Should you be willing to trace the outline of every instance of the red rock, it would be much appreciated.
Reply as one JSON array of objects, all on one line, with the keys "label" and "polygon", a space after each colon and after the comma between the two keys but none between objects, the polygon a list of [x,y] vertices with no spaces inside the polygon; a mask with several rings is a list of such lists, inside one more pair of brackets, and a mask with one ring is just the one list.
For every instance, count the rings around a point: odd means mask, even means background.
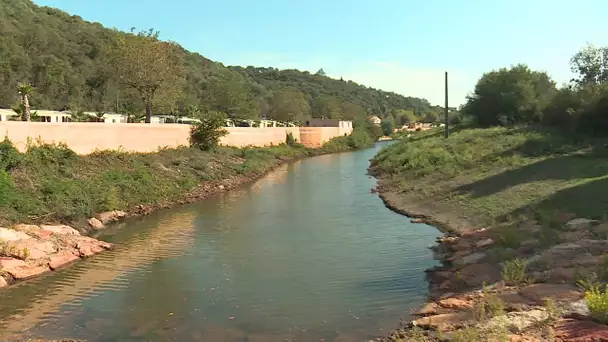
[{"label": "red rock", "polygon": [[453,298],[449,298],[441,300],[437,303],[442,307],[456,310],[461,310],[472,309],[473,305],[471,301],[459,298],[451,297]]},{"label": "red rock", "polygon": [[567,213],[557,213],[554,215],[554,219],[558,222],[562,224],[564,224],[576,218],[576,215],[577,214],[565,212]]},{"label": "red rock", "polygon": [[122,218],[128,215],[127,214],[127,213],[123,211],[111,211],[107,212],[101,213],[95,216],[104,225],[111,222],[117,221]]},{"label": "red rock", "polygon": [[608,341],[608,326],[591,321],[585,321],[573,319],[562,319],[555,326],[555,336],[566,342],[587,342]]},{"label": "red rock", "polygon": [[436,315],[439,307],[436,303],[428,303],[414,313],[413,315],[418,316]]},{"label": "red rock", "polygon": [[480,264],[470,264],[459,270],[459,276],[467,285],[472,286],[478,286],[484,283],[488,284],[492,284],[500,280],[500,274],[499,270],[494,267],[488,264],[478,263]]},{"label": "red rock", "polygon": [[75,235],[79,236],[80,234],[77,230],[71,227],[63,225],[58,225],[54,226],[50,225],[43,225],[39,227],[44,230],[50,231],[56,234],[65,235]]},{"label": "red rock", "polygon": [[84,242],[79,242],[77,248],[79,252],[81,258],[82,257],[88,257],[98,253],[104,250],[102,247],[95,244],[88,243]]},{"label": "red rock", "polygon": [[64,266],[74,261],[79,259],[79,257],[69,252],[65,251],[63,252],[62,252],[52,256],[48,265],[53,270],[55,270]]},{"label": "red rock", "polygon": [[91,227],[98,230],[106,228],[105,227],[105,225],[98,219],[93,217],[93,218],[88,219],[87,222]]},{"label": "red rock", "polygon": [[424,317],[412,321],[412,325],[427,329],[434,329],[440,331],[445,331],[450,330],[461,327],[469,323],[472,323],[475,319],[472,311],[466,311],[462,312],[459,312],[442,314]]},{"label": "red rock", "polygon": [[583,295],[577,288],[567,284],[556,284],[543,283],[539,284],[532,284],[520,289],[519,293],[525,298],[533,301],[540,305],[544,304],[544,299],[548,298],[552,298],[559,301],[575,301],[581,299]]},{"label": "red rock", "polygon": [[458,239],[451,247],[452,250],[456,252],[469,250],[472,248],[468,240],[460,238],[462,239]]},{"label": "red rock", "polygon": [[1,276],[0,277],[0,288],[7,286],[8,284],[5,278]]},{"label": "red rock", "polygon": [[25,262],[22,260],[14,258],[8,257],[0,257],[0,269],[4,270],[10,268],[16,267],[25,266]]},{"label": "red rock", "polygon": [[46,230],[38,229],[40,230],[34,231],[31,233],[40,239],[46,239],[50,238],[53,234],[53,232]]},{"label": "red rock", "polygon": [[17,280],[24,280],[38,276],[49,271],[49,268],[45,266],[34,266],[25,264],[25,265],[20,266],[9,267],[5,267],[2,269],[8,273]]},{"label": "red rock", "polygon": [[34,239],[29,239],[25,240],[21,240],[14,244],[20,256],[25,257],[27,252],[28,259],[38,259],[43,258],[57,251],[56,250],[55,245],[49,241],[43,241],[41,242]]}]

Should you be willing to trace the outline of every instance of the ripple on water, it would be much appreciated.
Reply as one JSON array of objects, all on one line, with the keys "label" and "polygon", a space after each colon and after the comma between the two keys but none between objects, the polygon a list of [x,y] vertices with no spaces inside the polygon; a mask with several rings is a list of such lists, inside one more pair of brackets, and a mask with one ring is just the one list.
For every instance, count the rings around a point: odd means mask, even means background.
[{"label": "ripple on water", "polygon": [[280,341],[297,339],[301,341],[351,341],[364,340],[396,326],[401,316],[424,300],[427,290],[423,270],[435,264],[428,247],[440,233],[423,225],[412,225],[404,218],[387,210],[376,196],[368,192],[375,182],[364,175],[368,160],[376,152],[372,150],[313,158],[283,167],[250,187],[244,187],[198,204],[190,205],[131,221],[105,232],[105,238],[117,244],[117,248],[76,264],[72,267],[0,292],[0,331],[21,336],[86,338],[90,341],[111,341],[119,339],[205,341]]}]

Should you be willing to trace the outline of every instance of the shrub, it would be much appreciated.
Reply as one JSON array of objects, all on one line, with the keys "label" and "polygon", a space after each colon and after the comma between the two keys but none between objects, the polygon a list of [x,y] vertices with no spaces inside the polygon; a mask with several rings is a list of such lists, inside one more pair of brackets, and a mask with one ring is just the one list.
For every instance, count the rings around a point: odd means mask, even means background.
[{"label": "shrub", "polygon": [[226,120],[225,114],[218,112],[210,112],[201,117],[201,123],[192,126],[190,133],[190,142],[191,146],[200,148],[200,149],[205,151],[214,149],[218,146],[220,138],[228,134],[228,131],[224,128]]},{"label": "shrub", "polygon": [[0,170],[9,171],[16,167],[21,163],[23,159],[23,155],[17,150],[6,136],[0,144]]},{"label": "shrub", "polygon": [[54,164],[60,166],[65,166],[77,160],[78,155],[64,143],[54,144],[48,144],[39,141],[35,144],[29,144],[24,158],[36,163],[47,164]]},{"label": "shrub", "polygon": [[298,145],[297,140],[294,138],[292,133],[290,132],[289,131],[286,135],[286,139],[285,143],[289,146],[293,146],[291,147]]},{"label": "shrub", "polygon": [[608,292],[605,288],[603,292],[598,288],[587,291],[585,294],[585,301],[590,311],[592,318],[598,322],[604,324],[608,324]]},{"label": "shrub", "polygon": [[505,283],[514,285],[518,286],[524,284],[527,280],[525,275],[527,266],[527,261],[522,259],[516,258],[517,259],[506,261],[504,267],[501,273],[502,279]]},{"label": "shrub", "polygon": [[12,180],[9,174],[5,170],[0,169],[0,206],[8,204],[13,194],[14,189]]}]

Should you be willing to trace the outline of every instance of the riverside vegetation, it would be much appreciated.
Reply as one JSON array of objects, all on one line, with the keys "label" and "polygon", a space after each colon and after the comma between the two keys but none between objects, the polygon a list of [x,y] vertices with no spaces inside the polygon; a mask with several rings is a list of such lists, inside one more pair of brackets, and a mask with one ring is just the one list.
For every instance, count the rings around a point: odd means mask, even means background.
[{"label": "riverside vegetation", "polygon": [[608,98],[608,70],[601,62],[608,49],[588,46],[572,57],[571,66],[580,77],[559,90],[546,73],[533,71],[523,64],[484,74],[462,108],[465,123],[453,128],[447,140],[440,130],[415,133],[381,150],[371,163],[370,173],[379,178],[378,191],[387,205],[397,211],[441,227],[447,232],[433,249],[441,265],[427,271],[431,301],[414,314],[415,318],[382,340],[389,341],[608,341],[608,291],[608,233],[606,193],[608,189],[608,123],[605,109]]}]

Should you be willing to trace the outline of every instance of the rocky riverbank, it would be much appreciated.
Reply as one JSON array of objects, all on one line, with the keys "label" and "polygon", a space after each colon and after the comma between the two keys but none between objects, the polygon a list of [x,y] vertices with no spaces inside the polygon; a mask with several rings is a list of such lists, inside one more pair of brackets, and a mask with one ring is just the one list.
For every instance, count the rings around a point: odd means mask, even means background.
[{"label": "rocky riverbank", "polygon": [[2,257],[0,257],[0,288],[21,281],[29,279],[66,266],[79,259],[89,257],[104,250],[112,248],[111,244],[85,236],[81,235],[79,231],[71,227],[63,225],[28,225],[22,224],[7,228],[0,228],[0,250]]},{"label": "rocky riverbank", "polygon": [[451,226],[449,213],[435,214],[431,208],[427,213],[423,208],[398,202],[398,195],[381,186],[378,190],[386,205],[394,211],[416,217],[418,222],[436,225],[446,232],[432,249],[441,265],[427,271],[429,286],[429,302],[412,314],[414,318],[402,324],[401,328],[377,341],[608,341],[608,326],[597,322],[591,313],[584,298],[586,290],[604,285],[608,275],[608,223],[577,217],[570,213],[558,213],[542,222],[531,220],[506,223],[482,229],[466,229],[466,223],[461,220],[452,220],[458,224]]}]

